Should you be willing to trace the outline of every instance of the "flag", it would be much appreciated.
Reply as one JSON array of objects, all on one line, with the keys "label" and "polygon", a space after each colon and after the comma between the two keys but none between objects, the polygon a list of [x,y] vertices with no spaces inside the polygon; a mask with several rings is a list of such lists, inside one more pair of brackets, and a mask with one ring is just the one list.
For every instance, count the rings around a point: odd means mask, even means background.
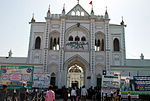
[{"label": "flag", "polygon": [[92,1],[88,4],[92,5]]}]

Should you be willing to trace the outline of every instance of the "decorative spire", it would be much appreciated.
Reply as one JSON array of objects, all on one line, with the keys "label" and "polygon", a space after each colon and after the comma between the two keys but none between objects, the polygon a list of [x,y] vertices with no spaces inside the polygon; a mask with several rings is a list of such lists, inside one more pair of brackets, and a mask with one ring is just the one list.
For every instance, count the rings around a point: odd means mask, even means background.
[{"label": "decorative spire", "polygon": [[50,17],[50,4],[49,6],[47,14],[47,17]]},{"label": "decorative spire", "polygon": [[33,12],[31,22],[35,22],[34,15],[34,14]]},{"label": "decorative spire", "polygon": [[63,11],[65,11],[65,2],[63,6]]},{"label": "decorative spire", "polygon": [[91,14],[92,15],[94,15],[93,5],[92,3]]},{"label": "decorative spire", "polygon": [[124,25],[123,17],[122,15],[122,20],[120,24],[123,25]]},{"label": "decorative spire", "polygon": [[107,11],[107,7],[106,5],[105,17],[105,19],[109,19],[109,16]]},{"label": "decorative spire", "polygon": [[12,53],[13,54],[11,50],[8,52],[8,57],[12,57]]},{"label": "decorative spire", "polygon": [[49,3],[48,13],[50,13],[50,5]]},{"label": "decorative spire", "polygon": [[140,57],[142,61],[143,59],[144,61],[144,56],[142,52]]},{"label": "decorative spire", "polygon": [[105,14],[108,14],[107,9],[107,5],[106,8]]},{"label": "decorative spire", "polygon": [[79,0],[77,0],[77,4],[79,4]]},{"label": "decorative spire", "polygon": [[65,4],[63,5],[62,16],[66,15],[65,14]]}]

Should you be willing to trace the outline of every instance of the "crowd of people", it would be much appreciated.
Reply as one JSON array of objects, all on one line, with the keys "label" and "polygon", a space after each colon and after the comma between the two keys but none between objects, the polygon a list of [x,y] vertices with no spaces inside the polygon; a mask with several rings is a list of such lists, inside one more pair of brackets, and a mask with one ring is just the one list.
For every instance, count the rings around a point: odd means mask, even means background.
[{"label": "crowd of people", "polygon": [[[62,88],[63,89],[54,88],[51,84],[48,88],[48,90],[46,89],[44,95],[44,90],[40,91],[43,92],[38,94],[38,93],[37,89],[33,90],[30,90],[33,92],[31,92],[27,89],[26,84],[27,83],[23,82],[23,86],[18,90],[14,90],[11,101],[55,101],[53,100],[60,98],[58,99],[63,99],[63,101],[86,101],[86,99],[88,99],[92,101],[121,101],[121,94],[120,96],[119,91],[111,93],[101,93],[101,88],[99,87],[91,87],[88,89],[85,88],[85,86],[82,86],[82,88],[79,88],[75,86],[68,88],[67,89],[64,85]],[[9,97],[8,96],[7,91],[8,87],[7,85],[3,85],[3,90],[1,90],[0,95],[0,101],[10,101],[6,99]],[[131,99],[130,95],[128,101],[131,101]],[[29,99],[28,100],[30,94],[31,98]],[[59,97],[57,96],[60,95]],[[16,98],[17,96],[17,100]]]}]

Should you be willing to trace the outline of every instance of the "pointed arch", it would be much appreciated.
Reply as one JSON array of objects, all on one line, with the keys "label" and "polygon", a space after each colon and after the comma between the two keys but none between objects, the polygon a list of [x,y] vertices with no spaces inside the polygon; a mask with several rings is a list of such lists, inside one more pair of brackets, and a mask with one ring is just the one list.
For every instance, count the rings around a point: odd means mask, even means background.
[{"label": "pointed arch", "polygon": [[40,49],[41,43],[41,38],[38,36],[35,41],[35,49]]},{"label": "pointed arch", "polygon": [[50,33],[49,38],[50,36],[49,40],[50,38],[49,42],[50,40],[49,46],[50,48],[48,49],[53,50],[59,50],[59,47],[60,43],[59,45],[60,40],[59,35],[60,37],[60,32],[56,30],[55,30],[51,32]]},{"label": "pointed arch", "polygon": [[115,51],[120,51],[119,42],[118,38],[115,38],[113,42],[114,50]]},{"label": "pointed arch", "polygon": [[54,86],[55,86],[56,82],[56,74],[53,72],[51,75],[50,84]]},{"label": "pointed arch", "polygon": [[51,73],[51,77],[55,77],[57,75],[54,73],[55,72]]},{"label": "pointed arch", "polygon": [[84,35],[81,39],[81,41],[86,41],[86,37],[85,39]]},{"label": "pointed arch", "polygon": [[[74,60],[79,60],[83,62],[85,66],[86,65],[88,67],[89,67],[89,63],[82,57],[79,55],[77,54],[71,57],[65,61],[65,65]],[[67,69],[67,68],[66,67],[66,69]]]},{"label": "pointed arch", "polygon": [[69,36],[69,40],[68,38],[69,41],[73,41],[73,36]]},{"label": "pointed arch", "polygon": [[80,40],[79,36],[76,36],[75,39],[75,41],[80,41]]}]

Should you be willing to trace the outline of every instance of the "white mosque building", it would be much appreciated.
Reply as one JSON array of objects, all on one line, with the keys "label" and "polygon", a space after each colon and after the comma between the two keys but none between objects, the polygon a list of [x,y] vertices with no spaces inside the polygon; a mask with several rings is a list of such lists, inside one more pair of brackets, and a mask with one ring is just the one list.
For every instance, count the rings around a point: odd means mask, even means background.
[{"label": "white mosque building", "polygon": [[79,88],[84,85],[88,88],[91,86],[101,85],[102,71],[105,70],[109,73],[118,72],[123,76],[129,76],[131,77],[139,75],[150,76],[150,60],[144,59],[143,53],[141,55],[141,59],[126,59],[125,36],[125,28],[126,26],[122,20],[120,24],[111,24],[109,16],[107,9],[103,15],[95,15],[92,8],[90,15],[79,3],[73,7],[70,11],[66,13],[64,7],[61,14],[51,14],[50,8],[48,9],[47,14],[45,18],[45,22],[39,22],[35,21],[34,16],[30,23],[31,26],[30,31],[30,35],[28,53],[28,57],[12,57],[10,52],[9,57],[0,57],[0,65],[30,65],[34,66],[34,73],[49,73],[50,83],[56,85],[60,88],[65,85],[69,87],[73,85],[78,85]]}]

